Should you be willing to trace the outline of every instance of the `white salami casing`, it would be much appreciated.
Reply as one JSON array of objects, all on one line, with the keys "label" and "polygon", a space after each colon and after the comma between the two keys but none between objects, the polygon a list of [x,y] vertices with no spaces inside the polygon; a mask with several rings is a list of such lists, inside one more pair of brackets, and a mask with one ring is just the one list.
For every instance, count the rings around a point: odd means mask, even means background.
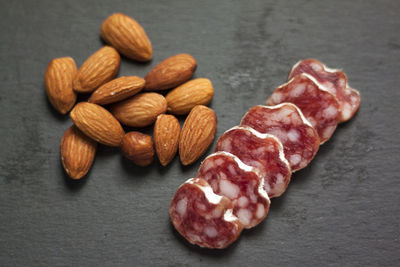
[{"label": "white salami casing", "polygon": [[238,238],[243,228],[238,218],[232,214],[233,210],[232,202],[228,198],[215,194],[210,186],[204,179],[198,178],[193,178],[188,180],[179,187],[174,196],[171,202],[170,209],[170,215],[172,223],[178,232],[191,243],[202,247],[222,249],[228,246]]},{"label": "white salami casing", "polygon": [[330,93],[311,76],[307,74],[303,73],[296,76],[286,83],[278,87],[267,100],[266,105],[272,106],[280,103],[289,102],[295,104],[302,112],[306,118],[317,131],[320,139],[321,144],[328,140],[332,135],[336,128],[338,123],[339,109],[339,104],[336,97]]},{"label": "white salami casing", "polygon": [[283,147],[280,141],[275,136],[268,134],[262,134],[251,128],[246,126],[236,126],[227,131],[218,139],[215,151],[225,151],[235,155],[244,163],[258,169],[264,181],[264,188],[270,198],[279,196],[284,193],[290,181],[291,173],[290,166],[284,155]]},{"label": "white salami casing", "polygon": [[336,69],[331,69],[327,67],[321,62],[315,59],[306,59],[300,61],[294,65],[289,75],[289,80],[295,76],[302,73],[306,73],[312,76],[323,86],[331,93],[335,95],[338,100],[340,108],[339,117],[339,121],[342,122],[346,121],[352,118],[359,108],[361,99],[358,91],[352,88],[348,85],[348,81],[347,76],[343,71]]},{"label": "white salami casing", "polygon": [[306,120],[299,108],[295,105],[291,103],[284,103],[274,106],[255,106],[250,109],[243,118],[240,125],[246,125],[262,133],[268,133],[277,137],[281,142],[283,146],[286,158],[289,162],[293,172],[306,167],[316,154],[319,148],[320,142],[318,134],[307,119]]},{"label": "white salami casing", "polygon": [[216,194],[225,196],[231,200],[233,204],[233,214],[238,217],[244,228],[252,228],[261,222],[268,214],[270,203],[267,193],[264,189],[264,181],[260,176],[258,170],[245,164],[237,157],[230,153],[224,151],[220,151],[210,155],[203,161],[197,173],[197,177],[201,177],[208,182]]}]

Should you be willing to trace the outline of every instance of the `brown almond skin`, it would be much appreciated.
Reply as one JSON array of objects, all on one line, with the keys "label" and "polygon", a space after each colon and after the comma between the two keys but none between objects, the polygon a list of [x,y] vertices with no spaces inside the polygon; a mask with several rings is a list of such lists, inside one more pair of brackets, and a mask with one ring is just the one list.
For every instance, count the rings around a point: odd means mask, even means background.
[{"label": "brown almond skin", "polygon": [[120,57],[117,51],[113,47],[105,46],[91,55],[82,65],[78,71],[73,82],[73,87],[76,92],[81,93],[88,93],[93,91],[100,86],[114,78],[118,72],[120,63]]},{"label": "brown almond skin", "polygon": [[96,90],[92,94],[88,101],[88,102],[103,105],[114,103],[123,100],[136,94],[141,91],[144,87],[145,83],[144,79],[137,76],[128,76],[126,77],[120,77],[113,80],[101,86]]},{"label": "brown almond skin", "polygon": [[70,57],[63,57],[61,58],[56,58],[51,61],[48,66],[45,75],[45,80],[46,92],[49,100],[53,107],[62,114],[65,114],[71,110],[75,103],[77,98],[76,94],[73,90],[72,83],[77,71],[77,68],[74,60]]},{"label": "brown almond skin", "polygon": [[110,109],[113,115],[123,124],[127,126],[134,127],[144,127],[152,124],[156,119],[158,115],[166,112],[167,107],[167,103],[164,97],[157,93],[140,93],[130,98],[120,102],[113,104]]},{"label": "brown almond skin", "polygon": [[60,152],[61,156],[62,164],[66,172],[70,178],[75,180],[80,179],[87,174],[91,167],[95,157],[97,146],[97,142],[96,142],[85,135],[74,125],[67,129],[62,138],[60,146]]},{"label": "brown almond skin", "polygon": [[118,121],[111,113],[104,108],[96,104],[85,102],[79,102],[73,109],[70,113],[70,116],[75,125],[85,134],[96,141],[105,145],[112,146],[116,147],[120,145],[122,139],[125,133],[122,127]]},{"label": "brown almond skin", "polygon": [[140,24],[132,18],[126,15],[119,13],[115,13],[108,17],[101,25],[101,36],[105,42],[113,46],[123,55],[131,59],[143,62],[148,61],[152,58],[153,51],[151,43],[146,33]]},{"label": "brown almond skin", "polygon": [[154,126],[154,130],[153,135],[154,143],[157,155],[161,165],[166,166],[170,163],[176,154],[178,147],[180,131],[180,125],[178,119],[171,115],[162,114],[158,116]]},{"label": "brown almond skin", "polygon": [[123,137],[121,145],[121,151],[124,156],[130,160],[135,164],[142,167],[150,165],[154,159],[154,150],[152,138],[148,135],[138,132],[134,131],[128,133]]},{"label": "brown almond skin", "polygon": [[188,165],[193,163],[203,155],[211,144],[214,138],[216,132],[217,126],[217,119],[214,111],[208,107],[201,105],[197,105],[199,106],[195,106],[189,114],[185,121],[181,131],[179,143],[179,151],[181,163],[184,165]]},{"label": "brown almond skin", "polygon": [[181,85],[169,92],[166,96],[167,104],[168,106],[167,111],[173,114],[180,115],[188,114],[194,106],[199,105],[208,105],[212,99],[214,92],[213,86],[210,80],[205,78],[198,78],[187,82]]},{"label": "brown almond skin", "polygon": [[145,77],[146,84],[144,89],[150,91],[165,90],[173,88],[189,80],[193,75],[197,67],[196,61],[191,55],[187,54],[179,54],[168,58],[164,60],[154,67]]}]

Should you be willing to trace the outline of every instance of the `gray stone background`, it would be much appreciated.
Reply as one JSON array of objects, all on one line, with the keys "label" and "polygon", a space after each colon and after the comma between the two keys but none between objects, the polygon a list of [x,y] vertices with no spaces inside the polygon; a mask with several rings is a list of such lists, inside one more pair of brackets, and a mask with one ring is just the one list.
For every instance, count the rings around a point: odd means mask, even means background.
[{"label": "gray stone background", "polygon": [[[316,0],[286,1],[81,1],[2,1],[0,11],[0,258],[1,266],[157,266],[208,266],[213,265],[238,266],[400,266],[400,181],[399,177],[400,95],[400,1],[346,1],[320,1]],[[204,250],[189,244],[177,234],[169,222],[168,207],[173,194],[180,184],[195,174],[201,161],[183,169],[177,158],[165,169],[156,162],[147,168],[138,168],[120,156],[118,149],[100,146],[94,165],[88,176],[80,182],[71,182],[62,170],[59,155],[59,143],[64,131],[72,124],[69,118],[57,114],[48,103],[44,90],[44,73],[48,63],[53,57],[72,56],[79,65],[103,44],[99,36],[100,23],[113,12],[123,12],[137,19],[147,31],[154,48],[154,60],[147,64],[139,64],[126,59],[122,60],[119,75],[145,75],[158,61],[178,53],[190,53],[197,59],[198,67],[195,77],[207,77],[213,82],[216,94],[211,104],[219,119],[217,136],[238,123],[246,111],[254,105],[263,103],[273,89],[284,82],[292,65],[302,58],[315,57],[331,67],[343,68],[348,75],[350,84],[361,92],[362,100],[361,108],[352,121],[339,126],[332,139],[323,146],[309,167],[295,174],[286,193],[278,199],[273,199],[268,219],[254,229],[245,231],[235,244],[223,251]],[[144,131],[151,133],[151,127]]]}]

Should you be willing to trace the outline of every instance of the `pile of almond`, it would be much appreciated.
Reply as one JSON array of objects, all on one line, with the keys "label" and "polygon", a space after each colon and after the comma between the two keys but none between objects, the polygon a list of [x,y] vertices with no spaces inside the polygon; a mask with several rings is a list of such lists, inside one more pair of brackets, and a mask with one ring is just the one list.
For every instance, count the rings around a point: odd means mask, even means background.
[{"label": "pile of almond", "polygon": [[[211,81],[205,78],[191,79],[197,67],[196,61],[190,54],[179,54],[168,58],[156,65],[143,79],[137,76],[116,77],[120,64],[120,54],[130,59],[145,62],[152,58],[152,45],[146,33],[139,23],[132,18],[120,13],[116,13],[107,18],[101,26],[101,38],[111,46],[105,46],[94,53],[77,69],[75,62],[71,57],[54,58],[49,64],[45,74],[46,93],[52,106],[62,114],[69,114],[74,124],[65,132],[60,145],[62,164],[67,174],[73,179],[79,179],[87,174],[94,160],[98,143],[108,146],[119,147],[123,155],[139,166],[146,166],[152,163],[156,154],[161,164],[165,166],[171,162],[179,148],[180,159],[183,165],[188,165],[196,161],[207,150],[215,136],[217,121],[214,111],[207,107],[213,96],[213,87]],[[137,131],[126,132],[129,127],[139,128],[154,124],[153,137]],[[78,93],[91,93],[87,101],[76,104]],[[181,129],[178,119],[173,115],[185,115],[189,113]]]}]

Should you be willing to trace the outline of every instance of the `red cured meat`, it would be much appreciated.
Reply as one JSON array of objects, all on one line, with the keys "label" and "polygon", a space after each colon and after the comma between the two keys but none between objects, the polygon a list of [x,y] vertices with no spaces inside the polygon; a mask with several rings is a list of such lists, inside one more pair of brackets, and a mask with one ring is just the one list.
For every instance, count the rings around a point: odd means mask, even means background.
[{"label": "red cured meat", "polygon": [[220,151],[210,155],[203,161],[197,173],[197,177],[201,177],[209,183],[215,193],[229,198],[233,204],[233,214],[238,217],[244,228],[252,228],[261,222],[268,214],[270,203],[267,193],[264,189],[264,181],[260,176],[257,169],[247,165],[234,155],[224,151]]},{"label": "red cured meat", "polygon": [[275,136],[268,134],[262,134],[251,128],[246,126],[240,127],[236,126],[224,133],[218,140],[216,146],[216,151],[225,151],[233,154],[246,164],[259,169],[261,176],[264,180],[264,188],[270,198],[280,196],[286,189],[290,181],[291,173],[290,165],[285,158],[282,144]]},{"label": "red cured meat", "polygon": [[291,103],[284,103],[274,106],[255,106],[250,109],[243,118],[240,125],[246,125],[262,133],[268,133],[277,137],[281,142],[283,146],[286,158],[289,162],[293,172],[306,167],[311,160],[312,160],[319,148],[320,142],[318,134],[301,112],[298,107]]},{"label": "red cured meat", "polygon": [[289,75],[289,80],[295,76],[301,73],[306,73],[312,76],[331,93],[335,95],[338,100],[340,107],[339,121],[344,122],[352,118],[359,108],[361,99],[358,91],[352,88],[348,85],[348,81],[347,76],[343,71],[336,69],[331,69],[327,67],[321,62],[315,59],[305,59],[295,64],[292,69]]},{"label": "red cured meat", "polygon": [[335,96],[330,93],[323,87],[310,75],[303,73],[296,76],[286,83],[277,88],[266,102],[268,106],[279,104],[285,102],[289,102],[295,104],[302,112],[306,118],[317,131],[320,139],[321,144],[328,140],[332,135],[336,128],[338,123],[339,108],[339,104]]},{"label": "red cured meat", "polygon": [[191,178],[179,187],[172,200],[170,207],[170,216],[173,224],[177,231],[191,243],[202,247],[223,249],[228,246],[238,238],[242,230],[242,226],[237,217],[232,214],[233,208],[232,202],[228,198],[214,194],[210,185],[204,179],[198,178]]}]

